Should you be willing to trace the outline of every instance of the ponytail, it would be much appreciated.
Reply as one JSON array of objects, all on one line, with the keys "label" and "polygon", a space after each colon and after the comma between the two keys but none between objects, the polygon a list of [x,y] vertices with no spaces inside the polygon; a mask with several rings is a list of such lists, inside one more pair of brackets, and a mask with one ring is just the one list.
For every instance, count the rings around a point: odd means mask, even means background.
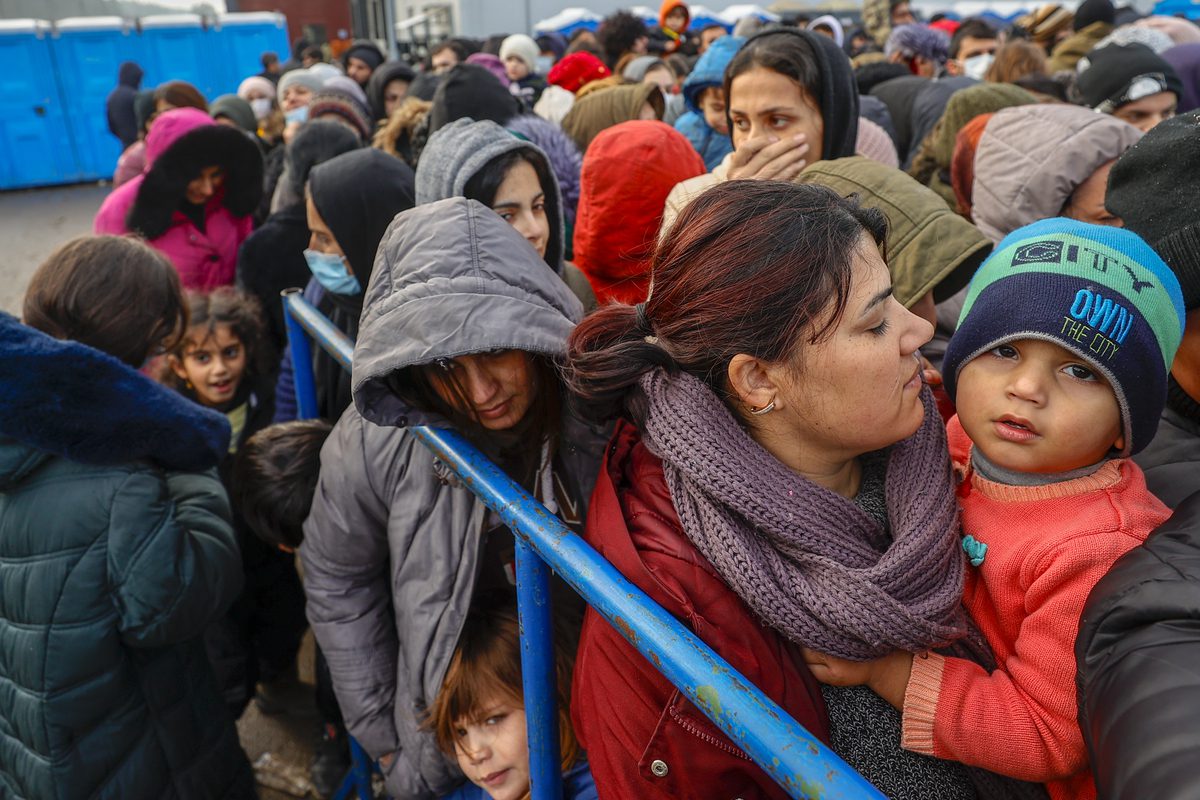
[{"label": "ponytail", "polygon": [[583,417],[596,421],[605,421],[632,412],[627,402],[638,393],[633,391],[641,376],[658,367],[673,373],[680,369],[653,331],[653,326],[646,317],[645,302],[637,305],[611,305],[603,307],[587,317],[573,331],[568,342],[567,366],[564,371],[565,382],[572,395],[574,406]]}]

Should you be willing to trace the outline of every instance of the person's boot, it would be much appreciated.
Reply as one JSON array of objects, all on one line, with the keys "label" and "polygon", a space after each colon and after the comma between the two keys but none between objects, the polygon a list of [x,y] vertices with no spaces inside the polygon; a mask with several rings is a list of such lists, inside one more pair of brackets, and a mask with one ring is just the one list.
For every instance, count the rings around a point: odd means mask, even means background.
[{"label": "person's boot", "polygon": [[319,796],[323,798],[329,798],[334,794],[350,769],[350,758],[347,735],[345,731],[330,723],[323,723],[314,750],[314,755],[310,771],[310,778]]}]

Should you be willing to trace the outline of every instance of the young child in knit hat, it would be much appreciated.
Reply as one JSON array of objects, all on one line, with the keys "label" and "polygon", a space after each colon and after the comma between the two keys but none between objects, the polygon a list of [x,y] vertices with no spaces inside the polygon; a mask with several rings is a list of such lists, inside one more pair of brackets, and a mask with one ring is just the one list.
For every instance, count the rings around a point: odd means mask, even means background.
[{"label": "young child in knit hat", "polygon": [[1185,309],[1178,280],[1145,242],[1132,232],[1057,218],[1022,227],[1004,238],[971,282],[958,326],[945,357],[945,384],[959,411],[947,426],[950,450],[959,483],[963,544],[968,561],[964,605],[997,662],[990,673],[974,662],[933,653],[898,653],[861,665],[810,654],[810,664],[818,680],[845,685],[865,683],[903,712],[903,748],[955,761],[1045,785],[1052,799],[1097,797],[1077,716],[1074,643],[1082,608],[1091,589],[1123,553],[1141,544],[1171,513],[1147,488],[1141,469],[1130,459],[1152,439],[1165,401],[1168,371],[1182,336]]}]

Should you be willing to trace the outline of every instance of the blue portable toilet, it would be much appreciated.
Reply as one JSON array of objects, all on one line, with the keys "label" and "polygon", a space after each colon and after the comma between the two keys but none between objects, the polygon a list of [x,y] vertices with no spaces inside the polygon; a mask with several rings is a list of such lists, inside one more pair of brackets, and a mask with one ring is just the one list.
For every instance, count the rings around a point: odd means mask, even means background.
[{"label": "blue portable toilet", "polygon": [[108,130],[106,104],[109,93],[117,86],[119,66],[124,61],[135,61],[145,69],[137,38],[130,23],[120,17],[81,17],[57,20],[49,43],[58,77],[58,84],[78,167],[74,180],[111,178],[121,151],[120,141]]},{"label": "blue portable toilet", "polygon": [[168,14],[141,17],[139,21],[141,46],[145,60],[143,67],[147,73],[143,83],[149,88],[172,80],[181,80],[193,84],[210,102],[218,94],[219,74],[222,69],[222,54],[212,46],[200,16],[195,14]]},{"label": "blue portable toilet", "polygon": [[286,19],[282,14],[270,12],[247,12],[243,13],[230,13],[218,15],[209,33],[209,37],[217,41],[212,51],[221,53],[220,61],[225,73],[220,77],[216,94],[235,93],[242,79],[262,72],[261,55],[270,50],[278,55],[281,62],[287,60],[290,50],[287,34]]},{"label": "blue portable toilet", "polygon": [[79,172],[56,80],[50,48],[51,25],[47,21],[28,19],[0,20],[0,57],[6,64],[26,66],[0,72],[0,190],[76,181]]}]

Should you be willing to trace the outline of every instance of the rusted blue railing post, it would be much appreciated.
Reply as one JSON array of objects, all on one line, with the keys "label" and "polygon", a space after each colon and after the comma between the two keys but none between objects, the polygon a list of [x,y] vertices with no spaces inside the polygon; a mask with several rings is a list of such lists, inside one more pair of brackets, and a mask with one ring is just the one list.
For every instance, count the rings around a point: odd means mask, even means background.
[{"label": "rusted blue railing post", "polygon": [[532,800],[562,800],[562,773],[557,705],[557,674],[555,657],[550,586],[550,570],[527,540],[518,535],[515,540],[518,605],[520,628],[522,677],[528,736]]}]

